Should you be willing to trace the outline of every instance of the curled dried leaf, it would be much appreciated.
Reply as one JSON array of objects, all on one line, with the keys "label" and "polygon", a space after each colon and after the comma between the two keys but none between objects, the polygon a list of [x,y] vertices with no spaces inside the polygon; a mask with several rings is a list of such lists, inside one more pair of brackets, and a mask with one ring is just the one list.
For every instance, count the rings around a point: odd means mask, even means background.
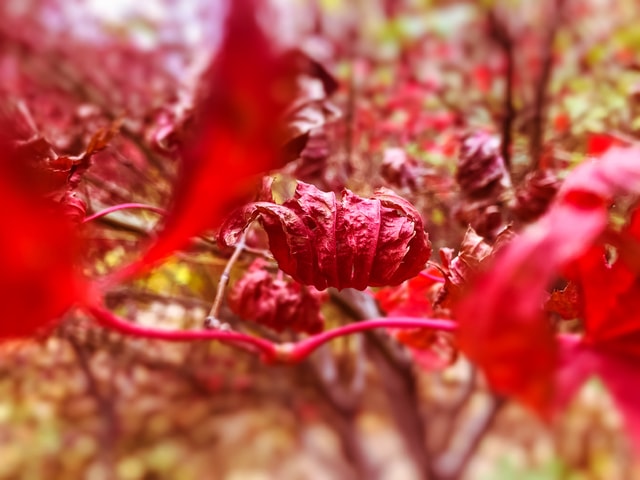
[{"label": "curled dried leaf", "polygon": [[510,184],[510,178],[505,166],[504,161],[500,153],[500,140],[496,137],[483,132],[479,132],[466,138],[461,146],[456,175],[456,179],[465,196],[476,198],[485,198],[494,196]]},{"label": "curled dried leaf", "polygon": [[542,169],[530,173],[525,178],[523,182],[518,188],[516,192],[516,204],[514,210],[515,215],[520,219],[524,221],[533,221],[545,212],[554,198],[560,186],[560,182],[556,175],[550,170]]},{"label": "curled dried leaf", "polygon": [[275,278],[266,268],[266,262],[260,258],[252,263],[244,276],[237,282],[229,293],[228,301],[230,309],[243,319],[255,322],[280,332],[287,330],[312,334],[322,331],[324,324],[324,319],[320,311],[321,306],[327,297],[326,293],[320,292],[312,287],[308,287],[298,283]]},{"label": "curled dried leaf", "polygon": [[416,189],[420,182],[419,177],[420,172],[418,162],[407,154],[402,148],[387,148],[384,152],[381,168],[381,173],[384,179],[391,185],[412,190]]},{"label": "curled dried leaf", "polygon": [[234,244],[243,230],[254,220],[259,220],[268,235],[270,248],[281,269],[298,281],[322,290],[328,287],[364,289],[368,286],[396,285],[418,274],[423,268],[431,253],[431,248],[419,213],[409,202],[387,189],[378,189],[370,199],[364,199],[345,189],[339,202],[333,192],[323,192],[311,185],[299,182],[292,198],[280,205],[269,202],[256,202],[247,205],[232,214],[223,225],[219,234],[219,242],[226,246]]},{"label": "curled dried leaf", "polygon": [[504,244],[509,242],[513,234],[509,228],[505,229],[499,233],[493,246],[486,242],[485,238],[477,234],[473,228],[469,227],[462,241],[458,255],[454,256],[452,248],[444,248],[440,250],[441,261],[446,274],[444,286],[436,304],[442,307],[448,308],[455,305],[464,295],[468,286],[475,276],[479,274],[486,263]]}]

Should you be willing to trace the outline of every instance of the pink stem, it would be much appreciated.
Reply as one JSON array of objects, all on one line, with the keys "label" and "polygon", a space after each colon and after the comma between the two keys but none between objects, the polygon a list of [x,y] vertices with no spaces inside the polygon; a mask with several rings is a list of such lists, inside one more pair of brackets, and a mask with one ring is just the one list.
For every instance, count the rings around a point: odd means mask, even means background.
[{"label": "pink stem", "polygon": [[443,319],[406,317],[387,317],[367,320],[360,322],[352,323],[314,335],[298,342],[278,345],[277,347],[279,359],[288,362],[298,362],[305,358],[320,346],[338,337],[373,329],[380,328],[425,328],[448,332],[455,332],[457,328],[457,323],[451,320]]},{"label": "pink stem", "polygon": [[443,283],[446,281],[443,277],[439,276],[426,272],[420,272],[419,275],[425,278],[427,278],[436,282]]},{"label": "pink stem", "polygon": [[112,312],[100,306],[86,306],[87,311],[103,326],[120,332],[124,334],[140,337],[174,341],[218,340],[228,342],[233,345],[241,347],[248,347],[253,351],[258,351],[266,358],[273,358],[277,355],[275,345],[270,341],[242,333],[235,332],[208,330],[168,330],[142,326],[123,319]]},{"label": "pink stem", "polygon": [[457,329],[457,325],[454,321],[442,319],[402,317],[379,318],[356,323],[348,324],[307,338],[298,342],[277,344],[267,340],[243,333],[211,330],[168,330],[141,326],[123,319],[101,306],[85,306],[86,310],[103,326],[128,335],[172,341],[217,340],[242,348],[248,347],[254,353],[259,352],[262,356],[263,361],[270,363],[274,362],[293,363],[301,361],[322,345],[336,338],[347,335],[377,328],[423,328],[436,329],[442,331],[453,332]]},{"label": "pink stem", "polygon": [[154,206],[145,204],[137,203],[125,203],[112,206],[100,211],[93,214],[87,217],[83,221],[83,223],[87,223],[117,211],[123,210],[134,209],[142,209],[151,211],[157,213],[161,215],[166,215],[167,211],[159,207]]}]

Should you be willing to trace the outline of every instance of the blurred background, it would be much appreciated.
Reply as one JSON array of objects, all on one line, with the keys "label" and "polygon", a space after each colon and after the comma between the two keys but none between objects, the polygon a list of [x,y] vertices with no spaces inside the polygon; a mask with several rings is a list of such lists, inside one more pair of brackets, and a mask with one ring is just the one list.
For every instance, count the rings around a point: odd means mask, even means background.
[{"label": "blurred background", "polygon": [[[564,416],[548,426],[523,409],[489,393],[480,374],[455,353],[450,339],[444,339],[439,350],[419,359],[384,331],[340,339],[295,366],[267,366],[252,356],[216,343],[175,344],[129,338],[99,329],[75,312],[49,337],[0,345],[0,479],[121,479],[328,480],[332,479],[603,480],[640,478],[611,398],[597,378],[587,384]],[[636,141],[640,131],[640,5],[634,0],[483,0],[277,0],[260,3],[259,19],[274,43],[283,50],[297,49],[316,66],[306,85],[304,106],[291,121],[293,135],[310,134],[306,147],[278,174],[284,185],[296,177],[330,191],[347,187],[363,195],[380,186],[389,186],[419,207],[435,249],[459,246],[472,215],[478,232],[489,239],[508,221],[525,224],[529,217],[511,216],[502,203],[479,203],[466,197],[456,177],[462,139],[472,134],[503,135],[508,125],[513,178],[523,184],[532,164],[554,169],[560,179],[573,166],[610,143]],[[16,128],[26,138],[36,134],[59,154],[78,155],[97,130],[119,123],[119,134],[96,156],[77,189],[90,211],[125,202],[168,205],[180,159],[174,147],[200,96],[201,79],[221,41],[227,4],[221,1],[186,0],[5,0],[0,3],[0,115],[19,117]],[[178,253],[147,276],[108,292],[109,308],[141,324],[178,328],[198,327],[209,309],[229,254],[219,250],[209,235],[188,252]],[[91,247],[84,255],[87,275],[100,275],[135,257],[158,219],[153,213],[121,213],[100,220],[85,231]],[[381,314],[379,306],[370,294],[347,290],[332,294],[322,309],[329,327]],[[225,305],[223,315],[233,326],[281,340],[290,340],[254,325],[246,326]],[[253,259],[249,251],[232,270],[232,285]],[[338,82],[335,93],[317,88],[329,78]]]}]

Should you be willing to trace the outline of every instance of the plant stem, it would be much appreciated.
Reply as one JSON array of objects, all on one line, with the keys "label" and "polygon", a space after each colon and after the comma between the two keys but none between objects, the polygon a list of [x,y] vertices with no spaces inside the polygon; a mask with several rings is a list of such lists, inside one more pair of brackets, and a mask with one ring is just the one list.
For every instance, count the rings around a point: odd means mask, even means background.
[{"label": "plant stem", "polygon": [[85,218],[82,223],[87,223],[110,214],[121,210],[140,209],[148,210],[161,215],[166,215],[167,211],[162,208],[150,205],[138,203],[125,203],[112,206],[100,211],[93,214]]},{"label": "plant stem", "polygon": [[138,337],[158,339],[169,341],[219,340],[241,348],[247,348],[254,353],[260,353],[267,358],[273,358],[276,354],[276,346],[270,341],[243,333],[237,332],[209,330],[172,330],[143,326],[133,323],[121,318],[112,312],[100,306],[86,306],[86,310],[103,326],[127,335]]},{"label": "plant stem", "polygon": [[348,324],[307,338],[297,342],[280,344],[258,337],[240,332],[209,330],[171,330],[138,325],[121,318],[112,312],[101,306],[89,305],[84,308],[103,326],[131,336],[176,341],[217,340],[261,354],[263,361],[270,363],[278,362],[287,363],[296,363],[301,361],[322,345],[336,338],[354,333],[380,328],[428,328],[452,332],[456,330],[457,325],[454,321],[442,319],[403,317],[379,318],[357,323]]},{"label": "plant stem", "polygon": [[457,329],[457,325],[455,321],[444,319],[421,318],[405,317],[389,317],[368,320],[356,323],[352,323],[314,335],[298,342],[278,345],[278,349],[286,361],[295,362],[302,360],[322,345],[336,338],[354,333],[380,328],[426,328],[452,332]]}]

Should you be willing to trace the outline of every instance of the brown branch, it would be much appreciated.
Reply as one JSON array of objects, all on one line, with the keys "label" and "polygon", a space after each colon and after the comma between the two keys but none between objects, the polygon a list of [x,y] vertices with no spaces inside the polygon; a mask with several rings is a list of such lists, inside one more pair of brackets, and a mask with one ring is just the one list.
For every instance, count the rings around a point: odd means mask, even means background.
[{"label": "brown branch", "polygon": [[302,367],[307,377],[313,379],[314,389],[329,409],[333,420],[332,424],[340,440],[343,454],[355,471],[357,478],[364,478],[373,480],[380,477],[367,457],[357,433],[358,429],[356,423],[360,405],[360,400],[347,399],[342,395],[342,391],[336,390],[333,380],[324,378],[320,370],[320,366],[309,361]]},{"label": "brown branch", "polygon": [[[368,356],[373,363],[391,406],[391,411],[408,451],[423,479],[432,479],[432,465],[429,453],[426,448],[426,435],[425,422],[420,407],[417,382],[413,370],[413,365],[409,358],[386,338],[376,332],[367,332],[365,336],[366,342],[365,346]],[[357,319],[364,320],[381,314],[375,302],[368,294],[351,289],[346,289],[331,296]]]},{"label": "brown branch", "polygon": [[87,390],[96,403],[98,415],[103,419],[103,430],[101,436],[101,446],[100,450],[105,468],[113,475],[113,467],[114,463],[115,447],[118,436],[118,418],[113,403],[101,391],[97,380],[91,368],[89,356],[85,346],[76,338],[72,335],[67,336],[67,340],[75,354],[80,368],[85,376],[87,383]]},{"label": "brown branch", "polygon": [[482,414],[473,418],[465,424],[456,433],[456,437],[462,439],[462,445],[459,449],[447,452],[438,458],[435,466],[436,476],[439,480],[456,480],[460,479],[469,463],[486,435],[490,430],[499,413],[506,402],[504,398],[495,396],[491,398],[490,403]]},{"label": "brown branch", "polygon": [[529,151],[532,170],[538,170],[543,150],[544,130],[546,119],[546,107],[547,93],[551,78],[553,63],[553,47],[558,29],[562,21],[564,0],[554,0],[554,5],[553,10],[544,41],[542,52],[542,65],[540,75],[536,82],[533,113],[531,123],[531,129]]},{"label": "brown branch", "polygon": [[514,47],[513,39],[506,26],[502,21],[497,18],[496,13],[492,11],[489,14],[488,18],[490,33],[491,37],[502,50],[505,57],[506,64],[505,81],[505,88],[503,100],[501,154],[508,171],[511,171],[511,150],[513,125],[516,115],[513,98],[514,94],[514,72],[515,68]]}]

